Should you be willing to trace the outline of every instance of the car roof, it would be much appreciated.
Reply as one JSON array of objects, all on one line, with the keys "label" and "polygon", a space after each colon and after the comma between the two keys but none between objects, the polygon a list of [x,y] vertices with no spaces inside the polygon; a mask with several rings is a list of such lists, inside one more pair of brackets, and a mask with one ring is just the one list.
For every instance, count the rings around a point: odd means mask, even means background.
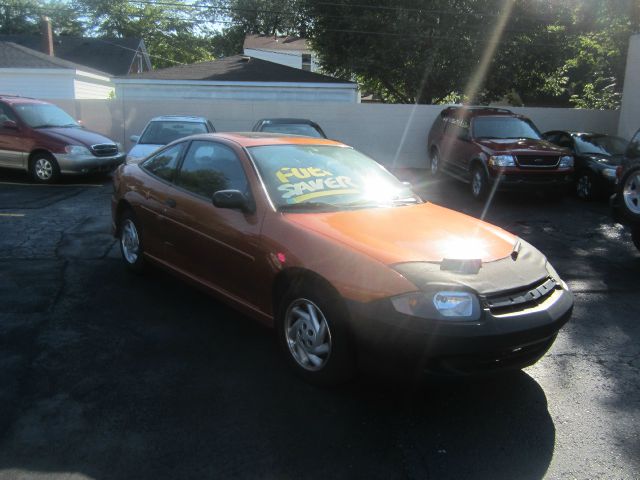
[{"label": "car roof", "polygon": [[14,95],[10,95],[0,94],[0,100],[1,100],[9,104],[50,104],[50,102],[28,97],[23,97]]},{"label": "car roof", "polygon": [[313,121],[308,119],[296,118],[263,118],[256,123],[262,123],[285,124],[301,124],[318,125]]},{"label": "car roof", "polygon": [[490,116],[499,116],[522,117],[522,116],[504,108],[496,107],[474,106],[449,106],[442,110],[441,115],[448,113],[465,116],[465,117]]},{"label": "car roof", "polygon": [[149,122],[160,121],[179,121],[184,122],[205,123],[209,121],[205,117],[195,116],[168,115],[163,115],[165,116],[161,116],[153,117]]},{"label": "car roof", "polygon": [[201,139],[205,140],[226,139],[234,142],[243,147],[248,147],[274,145],[323,145],[347,147],[343,143],[322,138],[317,138],[295,135],[288,135],[276,133],[252,132],[226,132],[222,133],[200,134],[184,138],[195,140]]}]

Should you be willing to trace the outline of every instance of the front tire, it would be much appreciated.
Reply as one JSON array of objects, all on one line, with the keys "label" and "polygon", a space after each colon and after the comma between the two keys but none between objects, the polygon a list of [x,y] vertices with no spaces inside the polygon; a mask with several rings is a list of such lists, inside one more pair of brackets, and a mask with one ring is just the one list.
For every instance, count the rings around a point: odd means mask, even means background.
[{"label": "front tire", "polygon": [[471,193],[475,200],[484,200],[487,195],[489,187],[489,182],[488,177],[484,169],[479,165],[473,167],[471,179]]},{"label": "front tire", "polygon": [[36,182],[46,184],[55,183],[60,175],[59,167],[56,160],[52,155],[44,153],[41,153],[34,155],[29,164],[31,175]]},{"label": "front tire", "polygon": [[300,376],[309,383],[324,386],[334,386],[344,383],[353,378],[355,371],[355,353],[352,348],[349,334],[346,324],[348,314],[341,298],[319,281],[305,281],[302,285],[291,287],[280,303],[276,319],[276,331],[279,344],[289,366]]},{"label": "front tire", "polygon": [[575,187],[576,191],[576,195],[582,200],[587,201],[592,201],[598,196],[597,180],[596,176],[592,172],[588,171],[580,171],[576,179]]},{"label": "front tire", "polygon": [[620,182],[619,193],[621,200],[620,204],[621,204],[623,216],[629,221],[633,223],[640,223],[640,167],[636,167],[629,170],[622,178]]},{"label": "front tire", "polygon": [[130,270],[136,273],[141,273],[144,269],[144,253],[140,226],[132,211],[128,210],[121,215],[119,226],[119,240],[122,257],[126,267]]}]

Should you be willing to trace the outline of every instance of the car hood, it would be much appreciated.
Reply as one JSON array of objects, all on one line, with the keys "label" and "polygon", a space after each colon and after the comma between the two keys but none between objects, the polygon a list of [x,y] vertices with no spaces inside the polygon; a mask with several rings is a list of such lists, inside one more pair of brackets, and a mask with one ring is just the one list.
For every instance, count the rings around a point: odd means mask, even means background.
[{"label": "car hood", "polygon": [[330,238],[368,255],[387,265],[391,265],[406,262],[440,262],[444,259],[464,260],[469,259],[491,262],[507,257],[512,253],[517,242],[516,237],[499,228],[463,214],[429,203],[417,205],[321,213],[286,213],[286,218],[292,222]]},{"label": "car hood", "polygon": [[519,154],[543,153],[550,154],[566,154],[568,151],[545,140],[523,139],[480,139],[476,142],[490,151],[499,153],[504,152]]},{"label": "car hood", "polygon": [[136,144],[129,152],[127,155],[129,161],[133,158],[139,161],[148,156],[165,145],[147,144]]},{"label": "car hood", "polygon": [[115,142],[107,137],[95,132],[81,128],[69,127],[51,127],[49,128],[42,128],[36,129],[39,133],[44,134],[69,144],[80,144],[89,147],[96,144],[114,144]]}]

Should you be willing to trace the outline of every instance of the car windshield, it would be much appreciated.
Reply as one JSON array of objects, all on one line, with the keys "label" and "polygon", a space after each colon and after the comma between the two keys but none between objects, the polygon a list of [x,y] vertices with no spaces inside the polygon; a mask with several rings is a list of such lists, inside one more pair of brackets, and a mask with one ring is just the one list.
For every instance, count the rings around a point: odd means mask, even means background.
[{"label": "car windshield", "polygon": [[24,104],[15,104],[14,109],[22,120],[28,125],[33,128],[60,127],[79,127],[78,123],[68,114],[63,110],[55,105],[49,104],[26,103]]},{"label": "car windshield", "polygon": [[209,133],[205,123],[178,121],[151,121],[144,131],[138,143],[142,144],[165,145],[175,140],[191,135]]},{"label": "car windshield", "polygon": [[250,154],[258,169],[273,203],[279,210],[337,210],[391,206],[421,203],[420,198],[415,195],[407,185],[401,182],[375,161],[349,147],[322,145],[268,145],[248,148]]},{"label": "car windshield", "polygon": [[478,117],[473,120],[473,134],[474,138],[479,139],[485,138],[490,139],[541,139],[540,133],[531,121],[516,117],[510,117],[490,116],[488,117]]},{"label": "car windshield", "polygon": [[576,146],[577,153],[584,154],[593,154],[611,156],[623,155],[627,147],[627,143],[624,139],[617,137],[605,135],[577,135],[574,137]]},{"label": "car windshield", "polygon": [[316,138],[325,138],[314,126],[307,124],[286,124],[267,124],[263,125],[261,130],[264,132],[301,135]]}]

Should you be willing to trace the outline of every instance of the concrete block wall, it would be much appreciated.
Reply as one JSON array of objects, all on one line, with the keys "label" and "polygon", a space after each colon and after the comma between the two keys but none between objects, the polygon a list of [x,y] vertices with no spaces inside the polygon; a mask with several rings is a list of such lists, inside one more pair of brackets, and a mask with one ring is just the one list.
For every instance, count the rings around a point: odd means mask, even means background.
[{"label": "concrete block wall", "polygon": [[[260,117],[299,117],[312,119],[320,124],[330,138],[339,140],[350,145],[391,168],[426,168],[427,151],[426,146],[427,134],[434,119],[443,107],[432,105],[412,105],[264,102],[232,102],[189,100],[143,101],[128,100],[124,102],[117,100],[95,100],[53,101],[77,118],[82,119],[86,127],[100,132],[124,143],[127,148],[131,148],[130,136],[140,133],[149,119],[155,116],[171,114],[198,115],[209,118],[218,131],[249,131]],[[595,131],[611,134],[617,134],[619,112],[548,108],[514,108],[513,111],[524,114],[531,118],[542,131],[557,129]]]},{"label": "concrete block wall", "polygon": [[625,75],[624,86],[618,134],[623,138],[630,139],[633,135],[640,127],[640,34],[631,36],[629,45],[626,70]]}]

